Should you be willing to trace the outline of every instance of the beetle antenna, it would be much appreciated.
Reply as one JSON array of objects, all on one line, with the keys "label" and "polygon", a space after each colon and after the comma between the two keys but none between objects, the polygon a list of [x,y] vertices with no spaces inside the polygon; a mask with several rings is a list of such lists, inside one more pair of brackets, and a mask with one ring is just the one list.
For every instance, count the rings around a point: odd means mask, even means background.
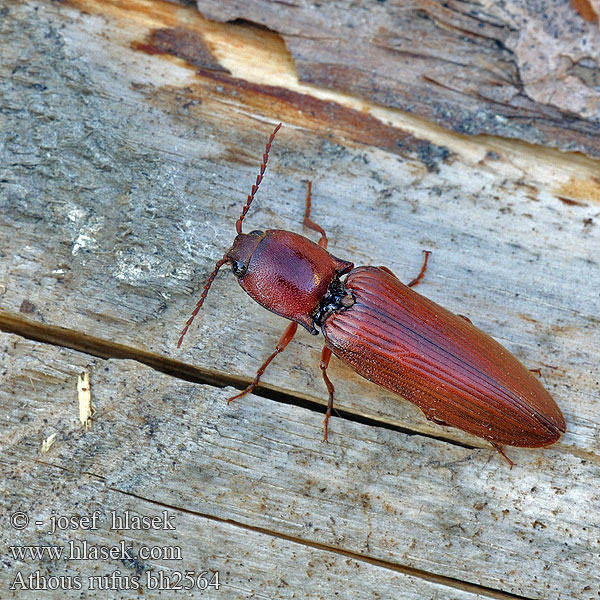
[{"label": "beetle antenna", "polygon": [[283,124],[279,123],[270,136],[266,146],[265,152],[263,155],[259,173],[257,176],[255,184],[252,186],[250,196],[249,194],[245,205],[239,218],[236,223],[236,231],[238,235],[242,233],[242,224],[243,220],[246,215],[253,200],[265,173],[271,145],[277,133]]},{"label": "beetle antenna", "polygon": [[207,280],[200,298],[196,306],[181,332],[179,339],[177,343],[177,348],[180,347],[184,337],[198,312],[202,306],[210,288],[219,270],[224,264],[228,262],[228,260],[225,256],[217,262],[213,271]]}]

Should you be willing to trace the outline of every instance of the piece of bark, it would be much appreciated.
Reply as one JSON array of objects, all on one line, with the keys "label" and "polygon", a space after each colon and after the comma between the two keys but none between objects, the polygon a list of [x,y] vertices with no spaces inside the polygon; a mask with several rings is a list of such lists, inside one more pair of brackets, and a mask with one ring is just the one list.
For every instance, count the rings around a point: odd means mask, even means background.
[{"label": "piece of bark", "polygon": [[148,37],[146,42],[136,42],[132,45],[136,50],[140,50],[150,54],[165,54],[175,56],[198,68],[227,72],[215,58],[205,45],[203,38],[196,33],[188,30],[184,27],[180,26],[172,28],[158,28],[153,30]]},{"label": "piece of bark", "polygon": [[562,0],[540,3],[511,0],[502,3],[420,0],[399,3],[389,2],[284,3],[264,0],[225,3],[215,0],[198,0],[199,11],[209,18],[220,21],[242,19],[265,26],[281,35],[293,57],[302,80],[320,86],[348,92],[389,107],[398,108],[429,119],[455,131],[471,135],[487,133],[600,156],[600,66],[600,30]]}]

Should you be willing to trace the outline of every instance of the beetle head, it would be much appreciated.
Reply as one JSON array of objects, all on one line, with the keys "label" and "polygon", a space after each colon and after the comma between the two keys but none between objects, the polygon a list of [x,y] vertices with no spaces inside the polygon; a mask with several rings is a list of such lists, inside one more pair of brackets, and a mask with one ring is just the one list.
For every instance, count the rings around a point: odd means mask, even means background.
[{"label": "beetle head", "polygon": [[230,264],[233,273],[238,279],[244,276],[248,268],[251,258],[259,244],[266,236],[264,232],[256,230],[247,234],[241,233],[237,235],[231,247],[227,252],[225,256]]}]

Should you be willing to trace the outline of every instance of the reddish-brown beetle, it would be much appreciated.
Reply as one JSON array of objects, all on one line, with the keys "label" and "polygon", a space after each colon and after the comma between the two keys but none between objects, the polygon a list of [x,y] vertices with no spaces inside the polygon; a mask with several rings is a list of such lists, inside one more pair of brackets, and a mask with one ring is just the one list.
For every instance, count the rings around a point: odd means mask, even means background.
[{"label": "reddish-brown beetle", "polygon": [[535,376],[500,344],[478,329],[467,319],[452,313],[412,290],[425,273],[428,252],[418,277],[405,286],[385,267],[354,267],[353,263],[336,258],[327,252],[327,237],[324,230],[310,219],[311,190],[309,182],[303,225],[321,234],[318,245],[297,233],[281,230],[242,232],[242,224],[264,175],[272,141],[282,124],[278,124],[269,138],[258,176],[236,225],[237,235],[232,246],[217,263],[204,288],[199,301],[181,333],[178,347],[203,303],[219,269],[229,262],[242,288],[263,307],[291,321],[273,352],[258,370],[252,384],[228,401],[241,397],[254,389],[268,365],[291,342],[299,323],[315,336],[319,326],[325,339],[320,366],[329,395],[325,421],[325,440],[333,404],[334,388],[326,372],[332,352],[365,378],[404,397],[419,406],[426,418],[439,424],[456,427],[487,440],[503,454],[502,445],[537,447],[553,444],[565,432],[566,424],[560,409]]}]

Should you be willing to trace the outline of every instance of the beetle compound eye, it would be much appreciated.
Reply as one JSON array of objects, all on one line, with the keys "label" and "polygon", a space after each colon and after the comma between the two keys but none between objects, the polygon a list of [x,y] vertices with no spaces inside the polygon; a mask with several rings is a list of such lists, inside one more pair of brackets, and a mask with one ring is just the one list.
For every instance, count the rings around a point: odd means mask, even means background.
[{"label": "beetle compound eye", "polygon": [[560,409],[538,380],[512,355],[497,342],[461,318],[415,292],[413,288],[425,275],[429,250],[425,256],[419,275],[407,285],[402,284],[387,267],[358,266],[328,254],[326,232],[310,218],[311,187],[309,182],[305,204],[304,225],[322,236],[317,244],[293,232],[272,229],[242,233],[242,224],[264,175],[271,143],[281,124],[270,135],[257,177],[236,224],[236,237],[209,277],[196,306],[181,333],[178,346],[201,307],[220,267],[228,263],[245,292],[263,307],[291,321],[273,352],[259,368],[252,383],[229,402],[253,391],[268,365],[291,341],[299,324],[315,335],[320,327],[325,341],[320,367],[329,396],[325,420],[325,441],[334,400],[334,387],[326,373],[332,353],[362,377],[416,404],[430,421],[463,430],[490,442],[512,464],[501,449],[503,445],[535,448],[552,444],[566,431],[566,423]]},{"label": "beetle compound eye", "polygon": [[247,267],[244,262],[238,261],[233,261],[231,264],[231,268],[233,273],[236,277],[240,277],[243,276],[247,269]]}]

